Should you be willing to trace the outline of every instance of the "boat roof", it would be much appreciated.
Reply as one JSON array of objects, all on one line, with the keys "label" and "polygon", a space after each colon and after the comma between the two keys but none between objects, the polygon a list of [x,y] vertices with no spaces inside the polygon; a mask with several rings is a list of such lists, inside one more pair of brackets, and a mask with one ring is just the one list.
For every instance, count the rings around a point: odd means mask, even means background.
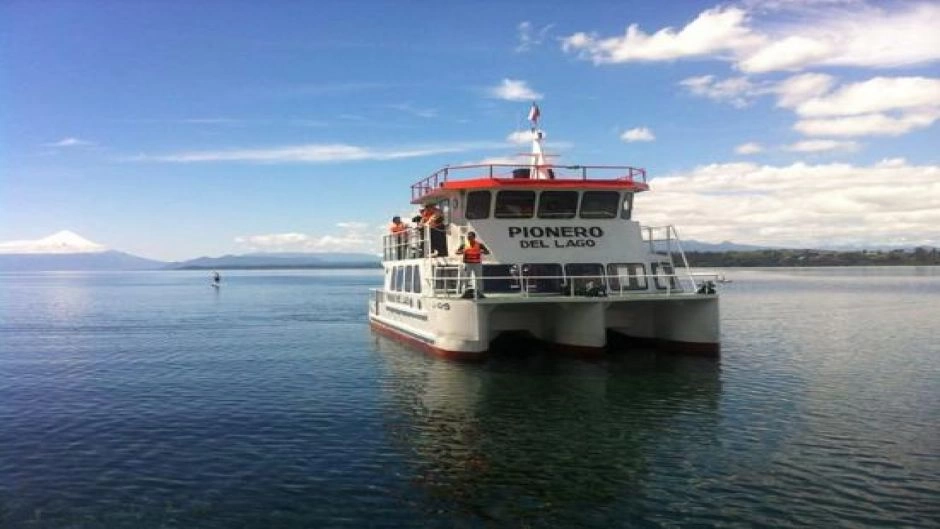
[{"label": "boat roof", "polygon": [[[499,189],[566,190],[608,190],[641,192],[649,189],[646,179],[646,170],[629,166],[580,166],[543,165],[533,166],[506,164],[486,164],[478,165],[448,166],[411,185],[412,204],[421,204],[435,201],[448,196],[455,191]],[[533,173],[549,176],[547,178],[530,178]]]}]

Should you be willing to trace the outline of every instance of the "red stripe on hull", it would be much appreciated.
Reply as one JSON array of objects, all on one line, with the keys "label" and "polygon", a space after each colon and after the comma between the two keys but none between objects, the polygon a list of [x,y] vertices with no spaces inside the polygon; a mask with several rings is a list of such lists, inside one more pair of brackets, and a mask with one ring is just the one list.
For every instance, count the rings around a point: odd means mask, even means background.
[{"label": "red stripe on hull", "polygon": [[463,361],[483,361],[486,357],[488,352],[474,352],[456,351],[448,350],[436,347],[423,341],[407,335],[393,328],[374,320],[370,320],[370,325],[373,330],[385,336],[432,355],[452,360]]},{"label": "red stripe on hull", "polygon": [[560,354],[582,358],[599,358],[606,354],[607,350],[606,346],[597,347],[595,346],[583,346],[544,341],[543,344],[551,351]]}]

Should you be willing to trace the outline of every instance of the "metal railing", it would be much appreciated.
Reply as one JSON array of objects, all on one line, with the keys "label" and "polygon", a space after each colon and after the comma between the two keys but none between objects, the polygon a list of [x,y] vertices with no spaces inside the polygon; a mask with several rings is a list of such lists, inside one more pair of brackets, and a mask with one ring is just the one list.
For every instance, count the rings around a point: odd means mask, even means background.
[{"label": "metal railing", "polygon": [[691,282],[694,290],[698,288],[679,238],[678,233],[673,225],[665,226],[646,226],[642,227],[642,233],[643,241],[649,243],[650,253],[669,256],[671,263],[673,254],[677,254],[681,257],[682,265],[686,271],[688,278]]},{"label": "metal railing", "polygon": [[[625,275],[604,273],[599,275],[585,276],[557,275],[530,275],[486,276],[476,279],[476,285],[485,295],[501,297],[548,297],[552,296],[581,297],[641,296],[652,294],[677,295],[675,294],[711,293],[715,292],[701,292],[701,287],[707,282],[696,283],[693,277],[706,278],[713,282],[718,275],[713,273],[698,273],[687,279],[675,273],[665,273]],[[450,265],[445,267],[437,267],[431,277],[425,279],[425,284],[434,295],[444,297],[462,296],[468,289],[474,288],[474,278],[465,276],[462,272],[463,267],[458,265]],[[486,287],[487,283],[505,281],[509,286],[508,292],[505,288],[494,290]]]},{"label": "metal railing", "polygon": [[[448,166],[411,185],[412,201],[417,200],[442,187],[452,177],[458,177],[453,173],[461,173],[460,176],[477,173],[467,178],[510,179],[528,179],[532,166],[520,164],[477,164],[473,165]],[[632,182],[645,187],[647,183],[646,169],[629,166],[609,165],[555,165],[547,164],[537,166],[537,170],[543,170],[550,175],[550,180],[605,180],[627,182]]]}]

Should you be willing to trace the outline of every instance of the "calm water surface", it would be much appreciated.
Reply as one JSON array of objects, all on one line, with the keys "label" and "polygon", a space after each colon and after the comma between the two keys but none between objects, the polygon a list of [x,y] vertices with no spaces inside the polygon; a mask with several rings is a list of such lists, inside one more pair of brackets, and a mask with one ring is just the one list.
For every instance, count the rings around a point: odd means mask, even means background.
[{"label": "calm water surface", "polygon": [[207,274],[183,272],[0,274],[0,528],[521,527],[940,527],[940,268],[859,268],[855,269],[730,270],[722,292],[723,358],[716,360],[661,355],[647,350],[621,352],[601,361],[564,360],[535,350],[497,358],[478,366],[431,358],[370,334],[365,316],[368,289],[380,282],[380,271],[231,272],[218,293],[209,287]]}]

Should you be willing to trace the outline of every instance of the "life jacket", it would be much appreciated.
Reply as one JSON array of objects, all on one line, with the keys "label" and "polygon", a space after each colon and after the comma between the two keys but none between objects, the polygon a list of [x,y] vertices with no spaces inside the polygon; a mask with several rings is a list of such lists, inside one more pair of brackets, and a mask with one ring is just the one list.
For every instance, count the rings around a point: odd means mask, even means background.
[{"label": "life jacket", "polygon": [[433,228],[439,228],[442,224],[442,215],[439,209],[433,207],[431,208],[427,208],[423,210],[421,216],[422,220],[421,221],[422,225],[427,225]]},{"label": "life jacket", "polygon": [[391,223],[389,229],[391,234],[392,233],[397,233],[405,231],[408,227],[403,223]]},{"label": "life jacket", "polygon": [[480,243],[476,242],[472,243],[468,242],[464,244],[463,253],[463,259],[464,263],[482,263],[482,252]]}]

